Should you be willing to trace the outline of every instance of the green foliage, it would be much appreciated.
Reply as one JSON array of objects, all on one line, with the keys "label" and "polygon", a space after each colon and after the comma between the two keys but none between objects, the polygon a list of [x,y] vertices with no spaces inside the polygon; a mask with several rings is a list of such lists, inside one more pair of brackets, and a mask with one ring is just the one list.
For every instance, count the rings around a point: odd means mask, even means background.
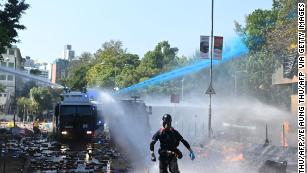
[{"label": "green foliage", "polygon": [[262,51],[252,54],[250,54],[248,58],[247,65],[247,69],[249,76],[249,82],[250,90],[256,94],[261,91],[268,90],[272,84],[272,76],[276,68],[274,63],[274,59],[272,54],[270,52],[266,51]]},{"label": "green foliage", "polygon": [[79,89],[86,85],[92,87],[99,87],[110,88],[112,89],[116,87],[121,88],[127,87],[150,78],[159,74],[184,65],[188,63],[187,57],[177,57],[178,48],[172,47],[170,45],[167,41],[163,41],[157,44],[153,50],[147,52],[141,60],[138,55],[129,53],[123,47],[121,41],[116,41],[112,40],[104,43],[101,48],[95,53],[93,58],[86,58],[91,60],[89,61],[80,61],[72,62],[69,72],[69,78],[64,81],[69,87]]},{"label": "green foliage", "polygon": [[36,87],[36,86],[35,82],[31,81],[27,83],[26,82],[24,90],[22,92],[21,96],[17,98],[18,111],[18,115],[21,117],[28,115],[32,116],[35,115],[37,116],[46,110],[52,109],[53,105],[52,103],[58,102],[59,100],[59,93],[62,91],[57,91],[50,88],[42,87]]},{"label": "green foliage", "polygon": [[37,114],[38,106],[37,102],[36,102],[29,98],[25,97],[20,97],[17,99],[18,111],[18,116],[20,117],[24,117],[26,115],[32,115]]},{"label": "green foliage", "polygon": [[25,97],[21,97],[17,99],[17,103],[19,107],[29,107],[31,104],[31,99]]},{"label": "green foliage", "polygon": [[297,2],[290,0],[273,0],[273,6],[271,10],[264,10],[258,9],[254,11],[246,17],[246,24],[243,28],[239,23],[235,22],[235,30],[242,38],[251,53],[259,51],[262,51],[262,49],[267,49],[275,54],[275,55],[282,56],[288,53],[291,48],[291,45],[296,44],[296,24],[297,26],[296,16]]},{"label": "green foliage", "polygon": [[87,72],[93,65],[92,66],[93,57],[90,53],[86,52],[83,52],[78,59],[71,62],[68,68],[68,77],[69,78],[65,79],[65,85],[74,90],[81,90],[82,88],[87,86],[86,74]]},{"label": "green foliage", "polygon": [[272,51],[276,58],[276,61],[281,64],[286,56],[288,56],[297,46],[297,3],[296,1],[286,0],[275,0],[275,6],[272,8],[277,12],[278,16],[276,24],[276,25],[272,31],[268,33],[267,37],[268,37],[267,45],[268,49]]},{"label": "green foliage", "polygon": [[246,25],[244,28],[240,28],[240,24],[236,24],[236,31],[240,32],[239,34],[242,36],[245,43],[248,48],[251,52],[254,51],[258,51],[262,49],[265,44],[267,40],[267,34],[275,27],[277,20],[277,13],[276,11],[268,10],[264,10],[258,9],[253,12],[247,16],[246,21]]},{"label": "green foliage", "polygon": [[5,51],[5,47],[9,45],[9,38],[8,33],[6,28],[0,24],[0,54]]},{"label": "green foliage", "polygon": [[289,105],[290,95],[290,91],[289,86],[274,86],[272,83],[272,76],[275,71],[290,55],[289,55],[297,46],[296,34],[297,26],[296,16],[297,2],[290,0],[273,0],[273,6],[271,10],[263,10],[257,9],[246,17],[246,24],[243,28],[239,23],[235,23],[235,30],[241,37],[249,49],[250,52],[246,58],[245,68],[248,72],[248,88],[250,93],[257,98],[268,103],[278,105]]},{"label": "green foliage", "polygon": [[178,48],[174,47],[175,48],[171,48],[169,43],[166,41],[162,41],[155,46],[154,50],[150,51],[147,52],[144,56],[141,61],[140,68],[140,72],[145,76],[151,77],[159,72],[164,72],[174,68],[179,66],[179,59],[176,55],[178,51]]},{"label": "green foliage", "polygon": [[122,42],[118,41],[110,40],[112,41],[107,42],[102,45],[102,49],[99,49],[95,55],[94,65],[89,69],[86,75],[86,79],[88,82],[89,86],[93,86],[106,87],[111,88],[115,86],[115,78],[117,71],[115,70],[119,69],[115,66],[117,66],[116,62],[125,52],[122,47]]},{"label": "green foliage", "polygon": [[[150,51],[147,52],[141,60],[140,64],[137,68],[137,73],[140,75],[139,82],[141,82],[162,73],[178,68],[187,64],[188,64],[188,61],[186,57],[182,56],[183,57],[179,57],[177,56],[178,50],[179,49],[175,47],[171,47],[169,43],[166,41],[162,41],[155,46],[154,50]],[[172,80],[174,81],[163,82],[158,86],[160,87],[155,87],[153,86],[148,88],[144,93],[149,93],[153,92],[162,94],[166,94],[177,93],[179,84],[178,85],[178,80]]]},{"label": "green foliage", "polygon": [[31,88],[30,92],[30,96],[31,100],[37,104],[38,105],[37,107],[40,112],[41,112],[48,109],[52,108],[52,96],[50,92],[47,88],[43,87],[33,87],[35,88]]},{"label": "green foliage", "polygon": [[80,90],[87,85],[87,81],[85,77],[86,73],[90,68],[90,65],[86,64],[82,65],[81,65],[72,69],[71,72],[75,74],[70,76],[69,76],[66,82],[66,85],[70,88],[74,90]]},{"label": "green foliage", "polygon": [[17,99],[17,103],[19,110],[18,112],[23,114],[27,111],[25,111],[26,107],[28,109],[32,108],[31,107],[32,102],[31,99],[25,97],[21,97]]},{"label": "green foliage", "polygon": [[3,5],[0,1],[0,6],[4,7],[0,9],[0,52],[1,54],[4,50],[5,45],[6,46],[10,46],[11,43],[15,43],[19,41],[16,39],[18,35],[17,30],[21,30],[25,29],[25,26],[19,23],[19,21],[21,17],[29,7],[29,4],[26,4],[24,0],[6,0],[8,1],[4,4]]}]

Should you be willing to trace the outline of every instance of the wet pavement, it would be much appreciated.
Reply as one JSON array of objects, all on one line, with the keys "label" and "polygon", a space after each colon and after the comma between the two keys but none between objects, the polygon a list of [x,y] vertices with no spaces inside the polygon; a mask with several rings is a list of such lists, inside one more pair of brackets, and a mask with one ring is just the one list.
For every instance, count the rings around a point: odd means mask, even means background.
[{"label": "wet pavement", "polygon": [[[0,143],[3,151],[0,161],[0,172],[3,173],[4,161],[6,161],[6,173],[16,172],[31,173],[58,173],[65,172],[69,173],[78,172],[82,173],[109,172],[136,172],[132,167],[130,162],[127,158],[127,154],[125,154],[113,145],[109,134],[105,132],[96,137],[92,140],[64,141],[60,142],[46,136],[38,138],[28,137],[17,138],[7,133],[4,135],[0,135]],[[179,164],[183,172],[191,172],[201,170],[205,168],[206,172],[214,172],[225,173],[240,172],[259,173],[260,166],[267,160],[283,160],[287,161],[287,173],[297,172],[297,164],[295,159],[297,158],[296,148],[289,147],[285,148],[271,145],[266,146],[253,144],[244,144],[236,142],[217,140],[213,140],[201,146],[193,145],[196,156],[196,160],[190,161],[188,157],[179,160]],[[188,156],[187,150],[182,147],[183,155]],[[159,168],[155,168],[153,172],[157,172]],[[153,163],[157,167],[159,163]]]},{"label": "wet pavement", "polygon": [[[14,160],[14,158],[25,158],[21,161],[20,168],[14,171],[29,173],[59,173],[63,172],[68,173],[78,172],[82,173],[97,172],[134,172],[126,156],[118,151],[112,144],[110,139],[106,135],[102,135],[91,140],[67,141],[59,142],[46,137],[35,138],[25,137],[20,140],[15,140],[14,138],[6,139],[2,146],[3,153],[2,154],[2,161],[6,160],[6,171],[11,164],[8,162],[9,158]],[[0,166],[2,172],[3,168],[3,163]]]}]

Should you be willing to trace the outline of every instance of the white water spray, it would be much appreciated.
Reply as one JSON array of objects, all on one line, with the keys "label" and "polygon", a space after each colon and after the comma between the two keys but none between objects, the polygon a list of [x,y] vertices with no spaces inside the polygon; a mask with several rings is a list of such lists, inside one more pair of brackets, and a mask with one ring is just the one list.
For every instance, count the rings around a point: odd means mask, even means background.
[{"label": "white water spray", "polygon": [[95,90],[99,92],[97,100],[100,104],[98,109],[103,115],[108,126],[109,127],[112,139],[116,144],[123,152],[128,154],[130,160],[131,160],[136,172],[144,172],[150,160],[149,153],[150,132],[149,131],[148,124],[144,123],[141,117],[139,117],[144,115],[141,113],[132,114],[131,112],[127,112],[121,105],[119,101],[106,92]]},{"label": "white water spray", "polygon": [[8,73],[9,73],[20,76],[21,77],[37,81],[41,82],[50,86],[54,86],[60,88],[64,88],[63,86],[59,84],[53,83],[43,78],[35,76],[28,74],[24,73],[26,72],[19,71],[15,69],[3,67],[0,67],[0,71],[2,71]]}]

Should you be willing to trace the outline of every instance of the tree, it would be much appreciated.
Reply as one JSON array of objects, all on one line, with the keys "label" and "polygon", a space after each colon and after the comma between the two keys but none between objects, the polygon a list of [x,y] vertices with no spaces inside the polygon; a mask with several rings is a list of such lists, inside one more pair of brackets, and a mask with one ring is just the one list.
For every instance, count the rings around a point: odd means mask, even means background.
[{"label": "tree", "polygon": [[130,86],[139,82],[139,75],[135,67],[131,65],[125,65],[122,69],[120,73],[116,78],[116,81],[117,87],[122,88],[124,88]]},{"label": "tree", "polygon": [[236,28],[235,30],[237,31],[242,38],[249,50],[249,51],[253,52],[260,51],[266,43],[267,39],[267,34],[275,27],[277,20],[278,13],[276,11],[272,10],[264,10],[258,9],[249,14],[246,18],[246,26],[242,28],[242,26],[236,22],[235,24]]},{"label": "tree", "polygon": [[6,0],[8,1],[4,4],[3,5],[0,1],[0,6],[3,6],[3,9],[0,9],[0,52],[1,54],[4,50],[5,46],[10,46],[12,42],[13,43],[19,42],[18,41],[17,39],[16,39],[18,35],[17,30],[22,30],[26,28],[24,25],[20,24],[19,20],[20,20],[21,17],[29,7],[29,4],[25,4],[25,0]]},{"label": "tree", "polygon": [[[127,51],[122,48],[122,41],[117,41],[112,40],[103,44],[102,49],[98,50],[95,56],[94,65],[87,71],[86,78],[90,86],[95,86],[111,88],[118,87],[124,87],[133,82],[136,82],[130,78],[123,77],[128,74],[135,73],[134,69],[139,65],[140,61],[138,56],[134,54],[127,53]],[[124,79],[126,81],[120,81]]]},{"label": "tree", "polygon": [[263,50],[263,48],[273,52],[276,56],[283,56],[288,53],[290,49],[296,46],[297,40],[296,34],[297,16],[296,9],[297,11],[297,2],[292,0],[273,0],[273,6],[271,10],[264,10],[258,9],[253,12],[246,17],[246,24],[243,28],[239,23],[235,22],[235,28],[236,32],[240,35],[251,53]]},{"label": "tree", "polygon": [[27,116],[29,112],[33,112],[35,110],[32,110],[33,106],[32,105],[32,100],[28,98],[25,97],[21,97],[17,99],[18,111],[18,116],[20,117],[24,117],[27,113]]},{"label": "tree", "polygon": [[144,56],[141,61],[140,68],[140,72],[145,76],[151,77],[159,72],[163,72],[168,71],[176,67],[178,67],[178,62],[179,58],[176,55],[178,51],[178,48],[174,47],[173,46],[173,49],[167,41],[163,41],[158,43],[152,51],[148,51]]},{"label": "tree", "polygon": [[38,111],[41,113],[45,110],[52,108],[52,97],[50,92],[47,88],[43,87],[35,87],[30,90],[30,97],[35,104],[37,104]]},{"label": "tree", "polygon": [[[287,56],[297,48],[297,3],[296,1],[286,0],[274,0],[273,6],[273,10],[275,10],[278,15],[276,25],[272,31],[268,33],[267,38],[268,36],[267,46],[269,50],[271,50],[276,57],[276,61],[280,64],[283,63],[285,57]],[[287,38],[288,39],[283,39],[283,38]]]},{"label": "tree", "polygon": [[[251,93],[259,99],[265,102],[280,105],[286,105],[288,102],[290,94],[290,90],[288,86],[282,87],[277,87],[272,85],[272,76],[276,69],[287,60],[292,57],[291,54],[297,48],[296,33],[297,25],[296,16],[297,2],[290,0],[273,0],[273,7],[269,10],[256,10],[247,16],[246,20],[246,24],[243,28],[240,24],[235,23],[237,32],[241,37],[249,49],[249,53],[245,65],[248,72],[248,86]],[[295,69],[291,71],[295,71]]]},{"label": "tree", "polygon": [[82,88],[87,86],[86,74],[90,68],[91,66],[89,64],[85,64],[83,65],[77,66],[70,70],[72,71],[69,71],[75,75],[70,75],[66,80],[66,85],[73,90],[81,90]]},{"label": "tree", "polygon": [[3,53],[5,49],[5,47],[9,45],[9,38],[8,33],[6,28],[0,24],[0,57],[2,52]]},{"label": "tree", "polygon": [[[137,68],[137,74],[139,74],[139,82],[141,82],[160,74],[163,73],[167,72],[187,64],[188,62],[187,58],[183,56],[178,58],[177,54],[178,52],[178,48],[174,47],[170,47],[172,46],[167,42],[169,41],[162,41],[157,44],[153,50],[146,52],[144,56],[141,60],[140,64]],[[178,80],[174,80],[166,82],[161,82],[159,86],[160,87],[149,87],[148,90],[143,92],[155,92],[167,94],[171,94],[171,93],[175,92],[178,87],[174,87],[174,86],[178,86]]]},{"label": "tree", "polygon": [[66,79],[66,83],[68,87],[74,90],[80,90],[84,87],[86,87],[88,82],[86,78],[86,74],[88,71],[93,65],[92,61],[93,61],[94,58],[93,57],[90,53],[86,52],[83,52],[78,59],[71,62],[68,68],[68,78]]}]

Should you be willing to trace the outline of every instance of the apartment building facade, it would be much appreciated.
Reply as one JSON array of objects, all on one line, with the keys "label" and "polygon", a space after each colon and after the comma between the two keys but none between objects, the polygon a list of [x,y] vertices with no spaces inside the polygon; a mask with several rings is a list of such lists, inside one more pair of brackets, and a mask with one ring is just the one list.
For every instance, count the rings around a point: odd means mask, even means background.
[{"label": "apartment building facade", "polygon": [[[20,82],[19,77],[11,73],[7,73],[0,71],[0,83],[4,88],[4,92],[0,92],[0,112],[7,114],[13,114],[16,109],[16,100],[15,102],[16,96],[16,90],[22,85],[18,85]],[[15,45],[14,47],[6,49],[6,53],[2,54],[3,60],[2,62],[1,60],[1,67],[4,68],[10,68],[16,70],[21,70],[23,67],[24,62],[21,55],[20,51]]]}]

